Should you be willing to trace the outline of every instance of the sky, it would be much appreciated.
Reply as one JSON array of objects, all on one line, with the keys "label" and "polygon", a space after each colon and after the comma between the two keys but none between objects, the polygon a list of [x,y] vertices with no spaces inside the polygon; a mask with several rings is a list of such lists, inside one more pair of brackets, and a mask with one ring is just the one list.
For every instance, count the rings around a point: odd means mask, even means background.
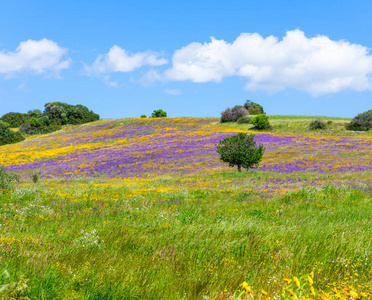
[{"label": "sky", "polygon": [[240,1],[193,1],[148,1],[44,0],[0,0],[0,115],[10,112],[26,112],[32,109],[42,109],[45,103],[55,101],[85,105],[104,118],[120,118],[148,116],[155,110],[164,109],[170,117],[218,117],[225,108],[244,104],[248,99],[262,105],[266,113],[272,115],[309,115],[343,117],[352,117],[361,112],[372,109],[372,36],[369,31],[372,26],[372,1],[317,0],[309,1],[282,0]]}]

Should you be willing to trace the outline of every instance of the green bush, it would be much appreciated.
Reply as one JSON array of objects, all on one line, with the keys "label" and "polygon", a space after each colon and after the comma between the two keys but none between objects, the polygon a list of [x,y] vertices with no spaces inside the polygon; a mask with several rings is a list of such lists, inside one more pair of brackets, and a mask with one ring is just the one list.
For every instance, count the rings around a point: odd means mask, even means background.
[{"label": "green bush", "polygon": [[256,115],[265,114],[265,113],[262,106],[249,100],[248,99],[244,105],[244,106],[248,111],[250,115]]},{"label": "green bush", "polygon": [[19,142],[24,140],[24,138],[20,132],[15,132],[10,129],[10,125],[8,123],[1,121],[0,122],[0,146],[3,145],[15,143]]},{"label": "green bush", "polygon": [[264,114],[260,114],[251,119],[251,124],[254,125],[254,128],[259,130],[266,129],[266,130],[271,128],[271,127],[269,123],[269,118],[268,116]]},{"label": "green bush", "polygon": [[157,109],[159,110],[154,110],[151,116],[152,118],[156,118],[167,117],[167,113],[161,109]]},{"label": "green bush", "polygon": [[7,171],[5,167],[1,166],[0,167],[0,192],[3,193],[7,193],[13,190],[15,182],[19,182],[19,176],[15,174],[13,174]]},{"label": "green bush", "polygon": [[354,117],[350,123],[346,124],[346,128],[347,130],[360,131],[367,131],[372,128],[372,110],[370,110],[359,114],[355,117]]},{"label": "green bush", "polygon": [[237,135],[226,137],[222,140],[220,140],[217,146],[217,152],[220,156],[221,161],[228,163],[230,167],[237,166],[239,173],[242,167],[248,170],[249,169],[257,167],[262,158],[265,150],[262,145],[257,146],[254,139],[255,135],[251,134],[242,133],[238,133]]},{"label": "green bush", "polygon": [[147,116],[145,115],[141,115],[141,118],[147,118]]},{"label": "green bush", "polygon": [[11,128],[17,128],[24,124],[27,120],[29,116],[27,114],[11,112],[4,115],[0,118],[0,120],[9,124]]},{"label": "green bush", "polygon": [[309,129],[312,130],[319,130],[319,129],[321,130],[326,129],[326,125],[325,122],[319,119],[315,120],[313,120],[309,125]]},{"label": "green bush", "polygon": [[247,116],[240,117],[237,121],[238,124],[250,124],[251,120],[251,117],[249,115],[245,115]]}]

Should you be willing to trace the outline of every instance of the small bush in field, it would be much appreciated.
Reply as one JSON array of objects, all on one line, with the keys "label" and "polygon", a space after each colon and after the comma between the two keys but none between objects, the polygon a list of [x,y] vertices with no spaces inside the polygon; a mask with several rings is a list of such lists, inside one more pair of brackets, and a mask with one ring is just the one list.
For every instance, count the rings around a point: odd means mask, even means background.
[{"label": "small bush in field", "polygon": [[251,120],[251,117],[247,115],[246,116],[240,117],[237,121],[238,124],[250,124]]},{"label": "small bush in field", "polygon": [[319,129],[321,130],[326,129],[326,125],[325,122],[319,119],[312,121],[309,125],[309,129],[312,130],[319,130]]},{"label": "small bush in field", "polygon": [[370,110],[359,114],[355,117],[353,118],[351,122],[346,125],[346,129],[348,130],[359,131],[367,131],[372,128],[372,110]]},{"label": "small bush in field", "polygon": [[147,118],[147,116],[145,115],[141,115],[140,118]]},{"label": "small bush in field", "polygon": [[251,124],[255,126],[253,127],[256,129],[262,130],[263,129],[270,129],[271,127],[269,122],[269,118],[268,116],[264,114],[260,114],[251,119]]},{"label": "small bush in field", "polygon": [[262,158],[265,150],[262,145],[257,146],[254,139],[255,135],[251,134],[242,133],[238,133],[237,135],[226,137],[222,140],[220,140],[217,146],[217,152],[220,156],[221,161],[228,163],[230,167],[237,166],[239,173],[242,167],[248,170],[249,169],[257,167]]}]

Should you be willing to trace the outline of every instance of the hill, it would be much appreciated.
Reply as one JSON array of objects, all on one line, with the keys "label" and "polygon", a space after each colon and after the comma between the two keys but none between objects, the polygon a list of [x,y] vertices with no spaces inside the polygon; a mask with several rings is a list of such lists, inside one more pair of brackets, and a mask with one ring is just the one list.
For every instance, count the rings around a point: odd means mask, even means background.
[{"label": "hill", "polygon": [[[368,133],[349,136],[304,132],[274,132],[255,132],[257,141],[266,147],[265,157],[257,170],[239,173],[220,162],[215,152],[215,145],[221,138],[250,128],[218,125],[215,118],[139,119],[103,120],[80,126],[70,126],[52,134],[32,137],[21,143],[1,147],[0,162],[21,175],[21,181],[11,194],[0,194],[0,253],[4,285],[1,296],[11,295],[18,286],[17,295],[37,299],[203,299],[247,299],[262,297],[267,292],[271,298],[279,298],[281,293],[290,298],[290,288],[295,294],[311,296],[311,285],[318,295],[334,293],[329,288],[339,287],[338,293],[348,295],[352,290],[359,295],[371,291],[370,271],[372,201],[372,171],[371,166],[372,140]],[[32,183],[29,175],[44,172],[37,183]],[[288,127],[298,121],[290,117]],[[299,277],[300,287],[292,280]],[[292,283],[284,283],[283,278],[291,279]],[[309,275],[312,281],[310,286],[306,279]],[[242,282],[248,282],[252,292]]]}]

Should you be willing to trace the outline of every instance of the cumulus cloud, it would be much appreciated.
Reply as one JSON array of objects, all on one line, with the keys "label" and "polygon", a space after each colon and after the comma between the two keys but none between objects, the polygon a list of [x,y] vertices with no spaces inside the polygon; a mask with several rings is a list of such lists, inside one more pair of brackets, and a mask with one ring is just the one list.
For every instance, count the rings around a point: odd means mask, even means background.
[{"label": "cumulus cloud", "polygon": [[149,52],[139,52],[132,54],[128,54],[126,50],[116,45],[114,45],[107,54],[98,56],[97,58],[91,66],[84,66],[89,75],[98,76],[102,74],[106,74],[114,72],[130,72],[143,66],[158,66],[163,65],[168,63],[166,59],[157,57],[159,56],[155,53]]},{"label": "cumulus cloud", "polygon": [[44,39],[38,41],[32,40],[28,40],[20,43],[16,50],[14,52],[0,51],[0,74],[11,76],[17,73],[26,72],[30,72],[38,74],[47,73],[58,75],[60,71],[69,67],[71,62],[70,58],[63,59],[63,58],[67,52],[67,50],[58,46],[58,44],[50,40],[44,38]]},{"label": "cumulus cloud", "polygon": [[172,67],[163,73],[165,79],[178,81],[187,80],[198,82],[221,81],[224,77],[239,76],[247,79],[246,89],[251,90],[264,90],[270,92],[277,92],[288,88],[292,88],[305,91],[315,95],[338,92],[347,89],[359,91],[368,90],[372,87],[370,75],[372,71],[372,58],[368,48],[342,40],[338,41],[331,40],[326,36],[319,36],[307,38],[303,32],[299,30],[287,31],[285,37],[281,40],[274,36],[264,37],[256,33],[244,33],[231,43],[222,40],[218,40],[212,37],[210,43],[192,43],[174,52],[172,60]]},{"label": "cumulus cloud", "polygon": [[164,93],[171,95],[175,95],[176,96],[181,94],[181,90],[179,89],[166,89],[165,88]]}]

